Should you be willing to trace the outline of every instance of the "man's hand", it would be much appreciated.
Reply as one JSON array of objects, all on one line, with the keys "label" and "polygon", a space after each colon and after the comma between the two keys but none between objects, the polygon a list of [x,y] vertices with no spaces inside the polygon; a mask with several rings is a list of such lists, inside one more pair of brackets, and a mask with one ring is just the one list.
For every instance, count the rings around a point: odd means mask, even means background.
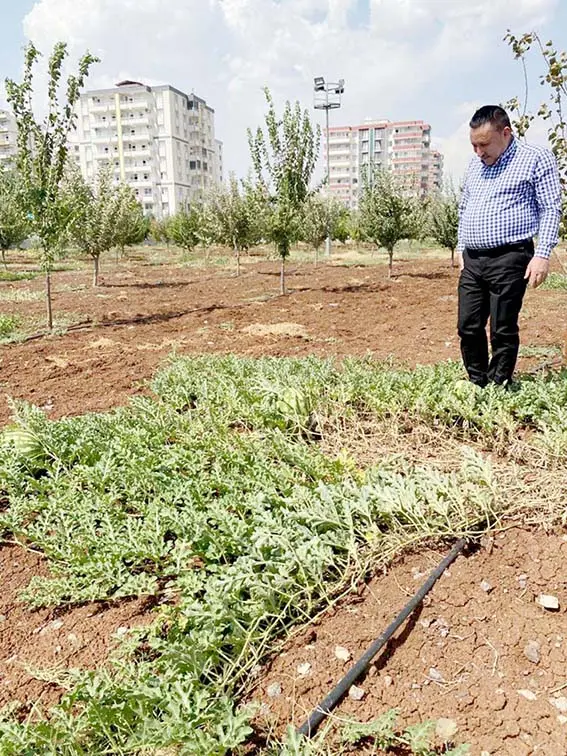
[{"label": "man's hand", "polygon": [[534,256],[528,264],[524,278],[528,280],[528,284],[534,288],[536,288],[544,282],[547,277],[549,270],[549,260],[541,257]]},{"label": "man's hand", "polygon": [[464,268],[464,263],[463,254],[458,252],[457,253],[457,259],[460,271],[462,271]]}]

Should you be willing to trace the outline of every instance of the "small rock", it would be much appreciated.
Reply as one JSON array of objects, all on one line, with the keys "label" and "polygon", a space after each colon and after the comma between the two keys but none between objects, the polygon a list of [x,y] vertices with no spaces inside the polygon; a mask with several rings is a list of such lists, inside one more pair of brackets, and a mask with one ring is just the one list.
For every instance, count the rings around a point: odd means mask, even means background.
[{"label": "small rock", "polygon": [[383,683],[385,687],[390,687],[392,686],[394,681],[392,677],[386,674],[383,678]]},{"label": "small rock", "polygon": [[480,588],[486,593],[489,593],[493,590],[493,586],[486,580],[482,580],[480,584]]},{"label": "small rock", "polygon": [[358,701],[363,699],[365,695],[365,691],[361,688],[355,685],[352,685],[349,690],[348,696],[353,700]]},{"label": "small rock", "polygon": [[494,538],[487,535],[481,537],[480,543],[482,547],[487,551],[489,555],[491,554],[494,546]]},{"label": "small rock", "polygon": [[447,718],[441,718],[437,720],[435,731],[436,736],[444,743],[450,742],[458,730],[458,725],[454,720]]},{"label": "small rock", "polygon": [[116,635],[119,637],[123,637],[128,633],[129,629],[128,627],[124,626],[119,626],[116,631]]},{"label": "small rock", "polygon": [[522,574],[517,577],[517,578],[519,586],[521,589],[525,589],[527,587],[528,577],[526,574]]},{"label": "small rock", "polygon": [[561,697],[549,699],[550,703],[563,714],[567,714],[567,697]]},{"label": "small rock", "polygon": [[529,701],[533,701],[537,700],[537,698],[536,694],[532,691],[528,689],[521,689],[516,692],[521,696],[525,698],[525,699]]},{"label": "small rock", "polygon": [[6,615],[2,614],[0,614],[0,623],[2,623],[6,621],[7,619]]},{"label": "small rock", "polygon": [[494,691],[494,695],[490,697],[489,702],[489,706],[491,710],[495,711],[499,711],[503,710],[506,706],[507,702],[507,698],[505,693],[502,689],[498,689]]},{"label": "small rock", "polygon": [[540,645],[537,641],[531,640],[527,642],[527,643],[524,649],[524,654],[528,660],[535,664],[538,664],[540,660]]},{"label": "small rock", "polygon": [[420,620],[420,624],[424,629],[428,629],[432,623],[432,621],[433,620],[425,618],[427,619]]},{"label": "small rock", "polygon": [[75,646],[79,644],[79,639],[77,635],[73,633],[69,633],[67,636],[67,640],[73,645],[75,645]]},{"label": "small rock", "polygon": [[556,596],[545,594],[540,594],[536,599],[536,603],[537,603],[544,608],[550,610],[559,610],[559,601]]},{"label": "small rock", "polygon": [[56,631],[60,629],[64,624],[62,620],[54,620],[44,627],[39,630],[39,636],[43,636],[52,631]]},{"label": "small rock", "polygon": [[441,617],[440,617],[432,624],[432,628],[435,628],[444,639],[450,633],[450,628],[447,622]]},{"label": "small rock", "polygon": [[433,668],[433,667],[429,669],[428,676],[431,680],[433,680],[437,682],[444,682],[444,678],[442,674],[435,668]]},{"label": "small rock", "polygon": [[311,669],[311,664],[307,662],[306,662],[297,666],[297,670],[298,674],[304,676],[308,675]]},{"label": "small rock", "polygon": [[567,716],[563,715],[558,715],[557,718],[558,723],[563,724],[567,724]]},{"label": "small rock", "polygon": [[351,658],[351,654],[349,650],[342,646],[337,645],[334,652],[336,658],[344,662],[348,662]]},{"label": "small rock", "polygon": [[269,685],[266,690],[267,694],[270,698],[278,698],[282,693],[282,688],[280,682],[276,682]]}]

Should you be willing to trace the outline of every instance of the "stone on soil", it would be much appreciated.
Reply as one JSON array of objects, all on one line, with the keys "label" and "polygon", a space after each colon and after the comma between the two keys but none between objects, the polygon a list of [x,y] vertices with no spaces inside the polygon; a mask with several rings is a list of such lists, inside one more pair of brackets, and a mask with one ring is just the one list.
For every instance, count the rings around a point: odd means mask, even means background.
[{"label": "stone on soil", "polygon": [[351,653],[347,648],[337,645],[335,648],[335,657],[340,660],[344,662],[348,662],[351,658]]},{"label": "stone on soil", "polygon": [[458,730],[458,725],[454,720],[447,718],[441,718],[437,720],[435,731],[436,736],[444,743],[451,741]]},{"label": "stone on soil", "polygon": [[528,660],[535,664],[538,664],[540,660],[540,645],[537,641],[531,640],[527,642],[527,643],[524,649],[524,654]]},{"label": "stone on soil", "polygon": [[537,603],[544,608],[550,610],[559,610],[559,600],[555,596],[547,594],[540,594],[536,599],[536,603]]},{"label": "stone on soil", "polygon": [[365,691],[361,688],[355,685],[352,685],[349,690],[348,696],[353,700],[358,701],[364,699]]},{"label": "stone on soil", "polygon": [[282,693],[282,688],[280,682],[276,682],[271,684],[267,688],[267,695],[271,698],[275,698],[279,697]]}]

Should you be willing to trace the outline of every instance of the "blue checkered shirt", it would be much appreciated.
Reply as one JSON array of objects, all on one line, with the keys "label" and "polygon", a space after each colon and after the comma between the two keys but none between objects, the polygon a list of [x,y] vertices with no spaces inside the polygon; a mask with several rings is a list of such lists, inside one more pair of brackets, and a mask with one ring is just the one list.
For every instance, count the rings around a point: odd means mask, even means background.
[{"label": "blue checkered shirt", "polygon": [[557,242],[561,210],[561,190],[557,163],[551,151],[545,148],[526,144],[513,138],[510,144],[493,166],[486,166],[476,155],[471,161],[465,178],[459,211],[459,227],[457,251],[462,254],[464,248],[487,249],[538,237],[535,255],[547,259]]}]

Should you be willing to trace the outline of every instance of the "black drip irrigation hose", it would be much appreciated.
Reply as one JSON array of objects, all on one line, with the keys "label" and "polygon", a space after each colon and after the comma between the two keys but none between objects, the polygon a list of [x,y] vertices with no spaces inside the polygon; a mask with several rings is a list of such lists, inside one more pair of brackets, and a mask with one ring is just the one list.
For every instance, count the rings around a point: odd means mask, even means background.
[{"label": "black drip irrigation hose", "polygon": [[297,730],[298,734],[308,737],[312,737],[323,720],[336,706],[352,686],[366,670],[371,661],[397,630],[423,600],[446,569],[464,549],[467,543],[467,539],[460,539],[455,545],[450,552],[431,573],[427,580],[387,628],[372,644],[320,704],[313,710],[308,719]]}]

